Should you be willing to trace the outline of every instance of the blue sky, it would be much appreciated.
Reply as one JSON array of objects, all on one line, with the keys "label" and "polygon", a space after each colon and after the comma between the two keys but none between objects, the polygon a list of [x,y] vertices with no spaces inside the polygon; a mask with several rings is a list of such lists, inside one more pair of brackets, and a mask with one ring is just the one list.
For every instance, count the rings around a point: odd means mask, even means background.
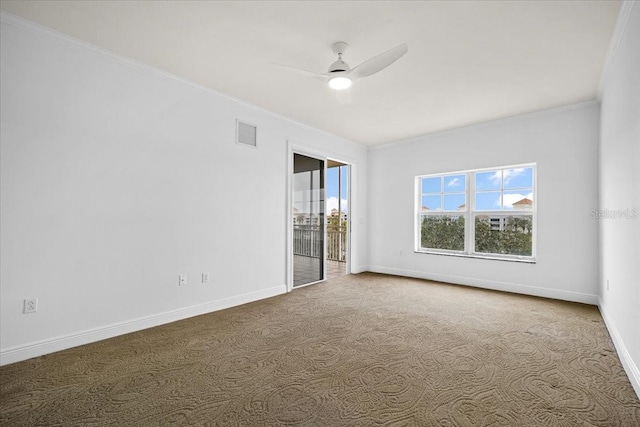
[{"label": "blue sky", "polygon": [[[476,194],[475,205],[477,210],[487,210],[512,209],[512,204],[524,198],[533,199],[533,168],[518,168],[480,172],[475,174]],[[427,206],[431,210],[456,210],[465,203],[465,174],[440,177],[430,177],[422,179],[422,206]]]},{"label": "blue sky", "polygon": [[[338,209],[338,172],[340,168],[336,167],[334,168],[328,168],[326,174],[326,194],[327,200],[326,204],[327,213],[330,213],[333,208]],[[347,207],[348,191],[348,167],[343,167],[342,170],[342,211],[347,213],[348,209]]]}]

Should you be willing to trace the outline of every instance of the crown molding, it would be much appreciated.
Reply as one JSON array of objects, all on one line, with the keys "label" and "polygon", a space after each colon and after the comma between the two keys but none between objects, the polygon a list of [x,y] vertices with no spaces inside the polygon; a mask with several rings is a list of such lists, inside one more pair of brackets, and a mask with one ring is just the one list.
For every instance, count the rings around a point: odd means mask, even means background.
[{"label": "crown molding", "polygon": [[604,91],[604,87],[606,83],[610,70],[613,66],[620,43],[624,35],[628,20],[634,6],[637,2],[634,0],[625,0],[622,3],[616,22],[604,63],[597,93],[597,100],[601,103]]},{"label": "crown molding", "polygon": [[441,130],[383,144],[368,147],[370,152],[408,144],[419,143],[435,138],[460,133],[509,124],[509,123],[532,119],[574,110],[601,105],[596,99],[586,101],[578,102],[559,106],[551,107],[539,110],[521,113],[506,117],[498,118],[453,128]]},{"label": "crown molding", "polygon": [[83,48],[92,53],[108,56],[115,60],[133,67],[144,70],[201,90],[220,98],[248,108],[276,119],[288,122],[314,132],[321,133],[337,139],[366,149],[368,146],[360,142],[354,141],[345,137],[295,120],[238,98],[233,97],[159,68],[111,51],[45,26],[0,9],[0,23],[12,25],[23,30],[61,41],[74,46]]}]

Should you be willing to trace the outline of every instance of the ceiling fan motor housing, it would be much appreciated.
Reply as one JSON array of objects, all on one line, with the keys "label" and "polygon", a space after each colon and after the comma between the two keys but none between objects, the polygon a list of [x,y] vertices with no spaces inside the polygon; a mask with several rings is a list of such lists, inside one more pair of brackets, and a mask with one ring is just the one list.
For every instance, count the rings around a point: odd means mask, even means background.
[{"label": "ceiling fan motor housing", "polygon": [[348,44],[344,42],[337,42],[332,45],[332,50],[334,54],[338,55],[338,59],[333,63],[330,66],[328,70],[329,73],[343,72],[351,70],[348,64],[342,60],[342,56],[346,51]]},{"label": "ceiling fan motor housing", "polygon": [[350,69],[349,65],[340,58],[330,65],[328,72],[331,73],[349,71]]}]

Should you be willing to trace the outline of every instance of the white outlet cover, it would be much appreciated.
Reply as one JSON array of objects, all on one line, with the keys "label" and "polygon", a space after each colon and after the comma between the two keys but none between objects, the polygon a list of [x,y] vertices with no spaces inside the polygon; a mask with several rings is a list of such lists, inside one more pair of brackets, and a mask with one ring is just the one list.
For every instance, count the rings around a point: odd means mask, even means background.
[{"label": "white outlet cover", "polygon": [[30,299],[25,299],[24,302],[23,314],[33,313],[37,312],[38,306],[38,299],[36,298],[32,298]]},{"label": "white outlet cover", "polygon": [[182,274],[184,275],[179,275],[179,285],[182,286],[187,284],[187,278],[186,274]]},{"label": "white outlet cover", "polygon": [[209,273],[202,273],[202,283],[205,284],[209,283]]}]

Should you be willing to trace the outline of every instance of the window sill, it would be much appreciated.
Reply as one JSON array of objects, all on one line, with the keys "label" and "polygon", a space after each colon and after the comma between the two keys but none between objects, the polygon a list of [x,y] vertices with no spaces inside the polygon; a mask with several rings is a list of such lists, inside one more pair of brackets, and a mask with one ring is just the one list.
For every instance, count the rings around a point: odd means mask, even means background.
[{"label": "window sill", "polygon": [[470,258],[490,260],[513,262],[529,264],[536,264],[537,262],[535,258],[517,258],[496,256],[480,254],[473,254],[450,252],[431,251],[425,250],[416,250],[413,252],[420,254],[436,255],[457,257],[466,258]]}]

